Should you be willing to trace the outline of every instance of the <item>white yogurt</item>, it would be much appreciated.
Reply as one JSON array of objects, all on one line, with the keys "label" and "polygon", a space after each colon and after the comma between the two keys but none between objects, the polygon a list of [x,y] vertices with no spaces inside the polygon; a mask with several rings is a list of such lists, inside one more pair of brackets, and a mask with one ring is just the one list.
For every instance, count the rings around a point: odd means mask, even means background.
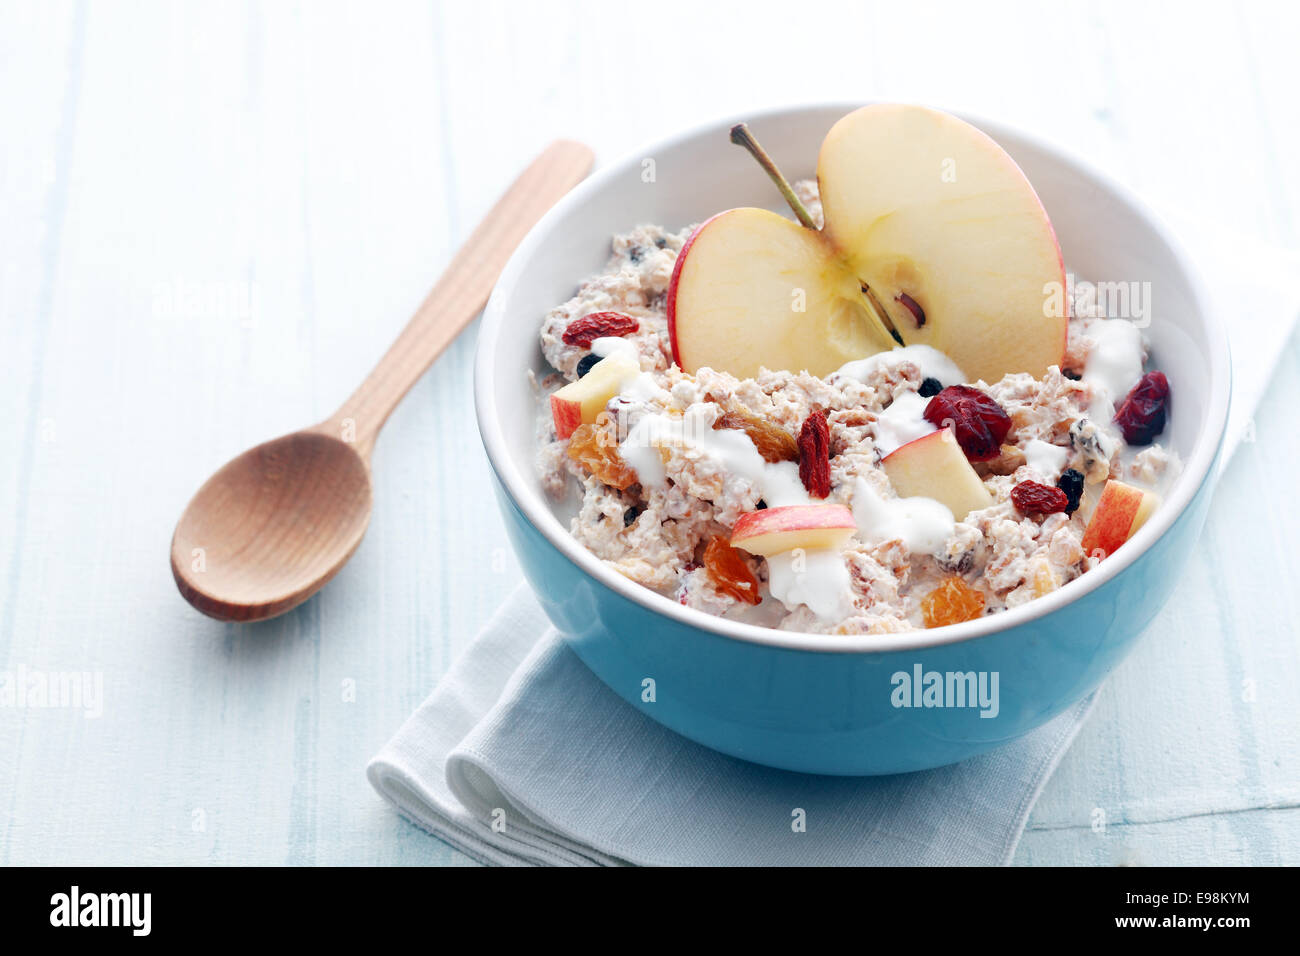
[{"label": "white yogurt", "polygon": [[964,383],[967,379],[961,369],[942,352],[930,346],[917,344],[909,346],[902,346],[861,359],[848,362],[838,370],[838,374],[863,382],[875,371],[886,365],[896,365],[904,361],[910,361],[917,365],[923,377],[936,379],[946,386]]},{"label": "white yogurt", "polygon": [[619,447],[620,454],[636,471],[641,484],[646,487],[662,487],[667,479],[659,449],[660,444],[686,445],[711,458],[727,471],[749,480],[763,490],[765,462],[748,436],[736,429],[712,429],[717,413],[709,405],[699,404],[688,409],[684,415],[677,416],[658,413],[642,415]]},{"label": "white yogurt", "polygon": [[955,529],[954,516],[949,508],[936,500],[920,496],[890,499],[883,499],[865,479],[859,477],[855,483],[852,504],[852,512],[863,542],[878,543],[899,539],[910,552],[920,554],[935,554],[940,552]]},{"label": "white yogurt", "polygon": [[602,359],[617,355],[631,363],[629,373],[620,380],[618,388],[619,396],[628,402],[648,404],[654,400],[665,404],[671,400],[671,395],[656,382],[650,373],[640,371],[640,357],[636,345],[625,338],[613,336],[604,336],[592,341],[591,352]]},{"label": "white yogurt", "polygon": [[634,343],[623,337],[615,336],[605,336],[594,339],[591,344],[591,352],[603,359],[615,354],[621,354],[639,363],[639,356],[638,351]]},{"label": "white yogurt", "polygon": [[763,473],[760,483],[763,499],[769,507],[778,507],[814,503],[799,475],[799,468],[797,462],[783,461],[775,463],[764,462]]},{"label": "white yogurt", "polygon": [[655,402],[666,404],[671,401],[670,393],[657,384],[653,376],[647,372],[642,372],[621,381],[619,392],[624,399],[634,402],[648,403]]},{"label": "white yogurt", "polygon": [[1114,415],[1115,406],[1124,399],[1143,374],[1143,355],[1141,332],[1133,323],[1120,318],[1089,320],[1084,332],[1096,342],[1088,356],[1083,373],[1083,380],[1093,386],[1097,393],[1088,408],[1092,416],[1100,421],[1109,421]]},{"label": "white yogurt", "polygon": [[841,552],[829,549],[804,550],[796,550],[768,557],[769,591],[790,610],[804,604],[823,622],[840,622],[851,613],[853,599],[849,573]]},{"label": "white yogurt", "polygon": [[918,393],[909,391],[899,395],[878,417],[874,425],[876,445],[882,458],[905,444],[937,430],[936,426],[924,418],[923,413],[930,400]]},{"label": "white yogurt", "polygon": [[1027,464],[1050,482],[1059,478],[1070,456],[1070,449],[1032,438],[1023,448]]},{"label": "white yogurt", "polygon": [[[769,507],[810,504],[812,500],[799,477],[797,462],[767,463],[744,431],[733,429],[713,430],[716,413],[709,405],[701,404],[690,407],[684,415],[648,414],[640,418],[620,447],[620,455],[635,469],[644,487],[661,487],[667,479],[658,447],[661,443],[682,444],[712,458],[723,470],[751,481]],[[770,594],[791,610],[805,603],[822,622],[839,622],[851,612],[853,598],[848,571],[841,552],[835,549],[813,549],[804,551],[798,550],[768,557]]]},{"label": "white yogurt", "polygon": [[754,485],[769,507],[812,502],[799,477],[797,464],[793,462],[768,463],[762,457],[748,435],[737,429],[713,429],[717,412],[707,404],[692,405],[682,416],[659,413],[642,415],[620,446],[619,453],[637,472],[641,483],[648,487],[663,487],[666,478],[659,445],[684,445],[710,458],[724,471],[746,479]]}]

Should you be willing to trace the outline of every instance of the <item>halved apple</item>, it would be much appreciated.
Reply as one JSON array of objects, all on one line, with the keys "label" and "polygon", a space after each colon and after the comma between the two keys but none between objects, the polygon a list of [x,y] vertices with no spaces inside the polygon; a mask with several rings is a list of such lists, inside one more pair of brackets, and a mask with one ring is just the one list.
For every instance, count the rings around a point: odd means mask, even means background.
[{"label": "halved apple", "polygon": [[730,541],[731,545],[756,555],[771,556],[800,548],[808,550],[841,548],[856,531],[856,525],[851,511],[843,505],[816,504],[774,507],[742,515],[735,524]]},{"label": "halved apple", "polygon": [[1109,556],[1142,527],[1161,501],[1160,496],[1154,492],[1138,488],[1115,479],[1109,479],[1104,486],[1100,500],[1084,532],[1081,545],[1086,555],[1103,558]]},{"label": "halved apple", "polygon": [[775,213],[754,207],[725,211],[702,224],[687,241],[677,259],[667,295],[668,328],[675,361],[687,372],[708,366],[744,378],[754,377],[761,366],[827,375],[849,361],[892,348],[894,342],[864,296],[860,282],[819,232],[802,227]]},{"label": "halved apple", "polygon": [[972,511],[989,507],[994,501],[949,428],[944,428],[907,443],[884,458],[881,464],[899,497],[923,496],[936,500],[948,507],[957,521],[963,520]]},{"label": "halved apple", "polygon": [[[942,351],[975,380],[997,381],[1008,372],[1028,372],[1037,377],[1063,359],[1067,326],[1064,310],[1048,304],[1064,301],[1064,267],[1052,226],[1030,183],[1009,155],[987,135],[952,115],[917,106],[879,105],[859,109],[837,122],[822,144],[817,170],[826,225],[818,231],[779,171],[742,125],[733,130],[732,139],[750,150],[781,189],[804,227],[757,209],[730,210],[702,224],[679,254],[666,299],[674,359],[687,372],[705,365],[746,377],[762,366],[823,375],[848,361],[894,347],[893,331],[904,344],[927,344]],[[791,308],[802,300],[803,314]]]},{"label": "halved apple", "polygon": [[905,344],[927,344],[943,352],[969,375],[993,383],[1009,372],[1027,372],[1038,378],[1063,359],[1068,321],[1063,309],[1047,309],[1049,287],[1066,288],[1062,257],[1048,216],[1024,173],[996,142],[973,126],[949,114],[917,106],[882,104],[861,108],[838,121],[823,141],[817,167],[827,237],[845,256],[856,275],[870,288]]},{"label": "halved apple", "polygon": [[593,423],[609,402],[621,389],[626,381],[640,373],[639,364],[628,355],[614,354],[600,360],[581,378],[564,386],[550,396],[551,411],[558,439],[568,439],[579,425]]}]

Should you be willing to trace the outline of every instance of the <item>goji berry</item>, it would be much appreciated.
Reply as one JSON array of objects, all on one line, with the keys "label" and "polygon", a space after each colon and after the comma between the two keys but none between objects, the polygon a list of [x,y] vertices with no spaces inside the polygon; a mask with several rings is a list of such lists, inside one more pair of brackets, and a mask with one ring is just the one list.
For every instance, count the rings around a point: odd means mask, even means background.
[{"label": "goji berry", "polygon": [[639,331],[639,321],[633,317],[620,312],[608,311],[590,313],[570,322],[561,336],[565,344],[578,346],[582,348],[590,348],[595,339],[608,336],[621,337]]},{"label": "goji berry", "polygon": [[829,458],[830,440],[828,424],[823,412],[819,409],[813,411],[803,423],[798,440],[799,458],[799,475],[806,490],[815,498],[826,498],[830,492],[830,471]]}]

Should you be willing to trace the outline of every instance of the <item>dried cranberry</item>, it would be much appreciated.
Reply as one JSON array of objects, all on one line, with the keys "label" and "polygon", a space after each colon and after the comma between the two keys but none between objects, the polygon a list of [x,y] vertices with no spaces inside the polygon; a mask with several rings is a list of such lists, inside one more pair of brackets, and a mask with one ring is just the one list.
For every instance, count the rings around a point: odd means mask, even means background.
[{"label": "dried cranberry", "polygon": [[602,311],[587,314],[569,323],[562,335],[563,342],[568,345],[573,345],[589,349],[596,338],[611,336],[620,337],[639,331],[639,321],[633,317],[620,312]]},{"label": "dried cranberry", "polygon": [[804,486],[813,498],[825,498],[830,494],[829,437],[828,423],[822,410],[814,410],[803,423],[798,439],[799,459],[799,475]]},{"label": "dried cranberry", "polygon": [[1165,426],[1171,386],[1163,372],[1153,371],[1144,375],[1128,394],[1116,413],[1114,420],[1130,445],[1149,445]]},{"label": "dried cranberry", "polygon": [[1068,469],[1063,472],[1058,480],[1057,485],[1067,496],[1068,502],[1065,513],[1071,516],[1078,508],[1084,488],[1084,475],[1076,469]]},{"label": "dried cranberry", "polygon": [[970,461],[987,461],[999,456],[1002,443],[1012,427],[1011,419],[998,403],[982,391],[966,385],[948,386],[931,398],[924,411],[925,419],[938,427],[952,426],[955,437]]},{"label": "dried cranberry", "polygon": [[1065,511],[1069,504],[1069,499],[1065,491],[1059,488],[1046,485],[1033,481],[1025,481],[1016,485],[1012,490],[1010,495],[1012,502],[1019,511],[1026,515],[1059,513]]}]

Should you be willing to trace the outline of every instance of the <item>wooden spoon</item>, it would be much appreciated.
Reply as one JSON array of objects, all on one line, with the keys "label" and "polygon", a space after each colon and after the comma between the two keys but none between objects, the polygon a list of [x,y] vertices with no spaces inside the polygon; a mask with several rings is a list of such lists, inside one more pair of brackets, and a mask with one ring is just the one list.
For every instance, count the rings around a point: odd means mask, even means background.
[{"label": "wooden spoon", "polygon": [[277,616],[302,603],[332,578],[355,551],[368,525],[372,499],[370,456],[379,432],[392,410],[439,354],[481,310],[509,256],[535,222],[589,171],[594,157],[588,148],[578,143],[557,140],[524,171],[469,238],[377,367],[336,413],[322,423],[253,448],[224,465],[196,493],[177,524],[171,547],[171,568],[180,593],[198,610],[220,620],[253,621]]}]

